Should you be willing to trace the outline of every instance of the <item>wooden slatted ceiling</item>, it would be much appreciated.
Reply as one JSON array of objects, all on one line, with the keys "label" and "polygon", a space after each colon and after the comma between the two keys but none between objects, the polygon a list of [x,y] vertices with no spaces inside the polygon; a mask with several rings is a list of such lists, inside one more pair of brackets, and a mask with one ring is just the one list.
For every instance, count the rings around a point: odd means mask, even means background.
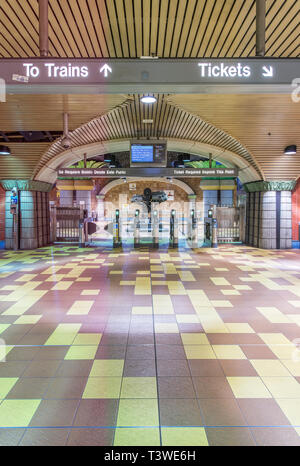
[{"label": "wooden slatted ceiling", "polygon": [[11,156],[0,156],[0,179],[30,179],[37,163],[42,153],[46,151],[50,147],[50,143],[11,143],[6,145],[9,146],[12,154]]},{"label": "wooden slatted ceiling", "polygon": [[294,103],[289,95],[178,95],[172,95],[167,99],[172,104],[201,117],[227,132],[242,143],[255,157],[264,174],[266,179],[294,179],[300,175],[300,156],[283,156],[284,147],[295,143],[298,147],[298,155],[300,147],[300,104]]},{"label": "wooden slatted ceiling", "polygon": [[[240,142],[228,134],[197,116],[168,103],[166,95],[157,95],[157,103],[149,105],[145,105],[140,102],[140,95],[134,95],[127,102],[127,104],[117,108],[99,118],[93,120],[77,129],[70,134],[72,144],[71,148],[79,147],[85,144],[93,143],[101,141],[121,139],[132,139],[138,136],[142,138],[150,137],[154,138],[158,136],[162,138],[174,138],[186,140],[192,140],[213,145],[232,152],[236,153],[242,157],[260,173],[260,169],[253,156],[244,148]],[[35,170],[34,175],[55,156],[64,151],[63,150],[59,140],[53,144],[41,158]],[[153,124],[144,124],[142,119],[153,119]]]},{"label": "wooden slatted ceiling", "polygon": [[63,112],[69,113],[69,129],[73,130],[90,120],[96,116],[106,113],[115,107],[126,103],[128,96],[118,95],[76,95],[8,95],[6,103],[0,103],[0,130],[5,132],[14,131],[57,131],[63,129]]},{"label": "wooden slatted ceiling", "polygon": [[[161,57],[246,57],[255,55],[255,0],[62,0],[49,0],[49,37],[50,57],[90,57],[133,58],[154,53]],[[38,21],[38,0],[0,0],[0,57],[30,57],[39,56]],[[299,57],[299,0],[266,0],[266,55],[277,57]]]}]

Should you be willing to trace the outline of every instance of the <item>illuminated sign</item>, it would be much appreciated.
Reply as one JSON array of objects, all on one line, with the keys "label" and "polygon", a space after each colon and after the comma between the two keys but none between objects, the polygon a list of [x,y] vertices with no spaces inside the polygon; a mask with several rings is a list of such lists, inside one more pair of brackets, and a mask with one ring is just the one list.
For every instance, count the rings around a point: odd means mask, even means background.
[{"label": "illuminated sign", "polygon": [[[47,85],[47,93],[53,93],[66,90],[60,90],[54,87],[68,85],[68,92],[85,92],[120,93],[143,93],[152,92],[177,93],[194,93],[209,92],[210,87],[222,85],[222,92],[228,86],[236,85],[235,90],[239,89],[243,93],[246,85],[264,85],[260,92],[270,92],[274,86],[281,91],[290,92],[290,87],[293,80],[299,77],[300,69],[300,58],[264,58],[198,59],[107,59],[66,59],[60,58],[52,59],[0,59],[0,78],[9,87],[8,92],[16,93],[39,92],[39,85]],[[76,87],[79,83],[82,87]]]},{"label": "illuminated sign", "polygon": [[58,169],[57,172],[58,177],[67,178],[77,177],[94,178],[140,177],[176,177],[180,178],[185,177],[238,177],[238,168],[202,168],[198,169],[192,168],[184,168],[180,169],[178,168],[140,167],[138,168],[97,168],[93,169],[75,168],[68,168]]}]

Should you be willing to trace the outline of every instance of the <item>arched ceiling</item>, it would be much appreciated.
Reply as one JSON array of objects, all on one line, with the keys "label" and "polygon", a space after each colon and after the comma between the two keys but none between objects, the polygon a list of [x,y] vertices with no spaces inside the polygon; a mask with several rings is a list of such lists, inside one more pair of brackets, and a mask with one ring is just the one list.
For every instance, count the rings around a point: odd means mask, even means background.
[{"label": "arched ceiling", "polygon": [[257,163],[262,169],[266,180],[287,179],[293,179],[298,178],[300,171],[300,159],[299,155],[294,156],[284,155],[284,148],[295,143],[300,149],[300,104],[293,101],[290,95],[235,95],[176,95],[169,96],[168,100],[171,104],[201,117],[226,131],[242,142],[255,157]]},{"label": "arched ceiling", "polygon": [[[113,180],[105,185],[98,194],[103,195],[107,194],[111,189],[124,184],[124,180],[123,179],[119,179],[117,180]],[[172,184],[180,188],[185,191],[188,195],[192,195],[195,194],[195,193],[192,188],[183,181],[182,180],[174,179],[173,181],[172,179]],[[149,178],[149,180],[154,181],[158,181],[158,182],[170,184],[170,182],[171,181],[160,178],[152,177],[154,178]],[[130,180],[125,182],[132,182],[139,181],[142,179],[140,178],[130,178]]]},{"label": "arched ceiling", "polygon": [[[175,57],[246,57],[255,55],[255,0],[62,0],[49,0],[49,57],[93,57],[132,58],[154,54],[162,58]],[[39,56],[39,47],[38,0],[0,0],[0,57],[30,57]],[[299,0],[266,0],[266,55],[276,57],[299,57]]]},{"label": "arched ceiling", "polygon": [[[177,107],[169,103],[166,95],[157,95],[157,103],[149,105],[141,104],[139,95],[134,95],[127,100],[127,104],[119,106],[106,114],[94,119],[70,133],[71,150],[79,149],[82,158],[85,150],[82,146],[94,144],[96,150],[103,152],[103,147],[97,148],[97,142],[125,140],[129,140],[137,137],[146,138],[154,138],[173,139],[192,142],[203,144],[217,149],[219,154],[226,153],[236,154],[237,158],[241,158],[244,162],[255,170],[260,178],[263,178],[263,174],[255,159],[239,141],[223,131],[199,117]],[[34,179],[43,167],[49,165],[53,159],[64,152],[61,142],[57,139],[43,155],[39,161],[34,172]],[[142,123],[144,119],[153,119],[153,124]]]}]

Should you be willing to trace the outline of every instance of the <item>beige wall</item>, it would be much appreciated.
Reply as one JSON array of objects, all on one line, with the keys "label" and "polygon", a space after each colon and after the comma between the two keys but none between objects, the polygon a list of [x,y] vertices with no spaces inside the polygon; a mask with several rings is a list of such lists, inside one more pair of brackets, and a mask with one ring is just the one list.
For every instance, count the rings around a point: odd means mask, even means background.
[{"label": "beige wall", "polygon": [[[182,189],[172,183],[146,180],[142,180],[140,181],[133,181],[136,185],[136,190],[134,191],[129,190],[129,186],[130,182],[118,185],[110,190],[106,195],[104,199],[105,207],[105,216],[110,217],[117,207],[124,212],[128,211],[130,214],[134,213],[135,209],[142,209],[141,205],[136,203],[131,203],[130,200],[134,194],[143,194],[145,188],[149,187],[153,191],[159,191],[170,190],[174,191],[174,201],[167,201],[159,205],[159,209],[168,214],[173,209],[180,213],[188,210],[189,202],[188,194]],[[200,188],[197,197],[197,202],[202,200],[202,192]],[[199,185],[199,180],[192,180],[194,185],[192,187],[196,192],[196,185]]]}]

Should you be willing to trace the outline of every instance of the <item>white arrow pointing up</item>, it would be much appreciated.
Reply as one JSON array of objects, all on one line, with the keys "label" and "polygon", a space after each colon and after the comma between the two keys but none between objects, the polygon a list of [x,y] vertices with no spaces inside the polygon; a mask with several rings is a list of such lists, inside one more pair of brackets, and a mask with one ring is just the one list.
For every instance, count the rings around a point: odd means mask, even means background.
[{"label": "white arrow pointing up", "polygon": [[266,67],[268,66],[263,66],[262,69],[263,70],[262,75],[265,77],[273,77],[273,68],[272,66]]},{"label": "white arrow pointing up", "polygon": [[108,72],[112,73],[112,69],[106,64],[104,64],[100,70],[100,73],[104,72],[104,77],[107,77],[108,76]]}]

